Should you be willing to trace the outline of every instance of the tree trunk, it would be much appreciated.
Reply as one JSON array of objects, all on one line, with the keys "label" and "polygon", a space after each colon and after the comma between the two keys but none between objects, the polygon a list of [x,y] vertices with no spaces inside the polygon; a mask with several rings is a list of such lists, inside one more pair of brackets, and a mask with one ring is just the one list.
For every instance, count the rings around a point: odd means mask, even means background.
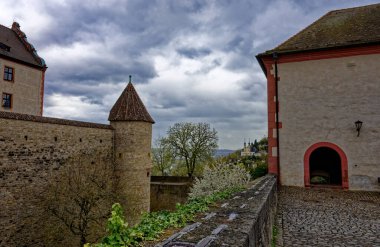
[{"label": "tree trunk", "polygon": [[85,246],[83,245],[86,244],[87,240],[86,242],[86,239],[84,235],[81,235],[80,246],[81,247]]}]

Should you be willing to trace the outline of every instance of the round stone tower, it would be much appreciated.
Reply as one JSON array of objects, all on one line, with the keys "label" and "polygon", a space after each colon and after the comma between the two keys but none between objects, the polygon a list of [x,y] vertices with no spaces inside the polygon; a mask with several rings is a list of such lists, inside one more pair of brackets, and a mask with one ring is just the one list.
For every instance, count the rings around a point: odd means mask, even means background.
[{"label": "round stone tower", "polygon": [[130,80],[129,83],[112,108],[109,115],[109,120],[114,130],[114,158],[116,165],[115,171],[116,183],[115,187],[118,199],[124,209],[126,219],[129,224],[134,224],[138,222],[142,212],[146,212],[150,210],[150,173],[152,164],[151,155],[152,125],[154,121],[146,109]]}]

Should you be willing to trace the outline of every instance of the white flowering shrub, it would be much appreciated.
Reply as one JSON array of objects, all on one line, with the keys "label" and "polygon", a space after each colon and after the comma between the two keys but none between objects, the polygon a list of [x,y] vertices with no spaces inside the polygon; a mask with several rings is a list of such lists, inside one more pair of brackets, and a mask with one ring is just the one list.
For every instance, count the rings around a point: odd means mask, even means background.
[{"label": "white flowering shrub", "polygon": [[203,178],[196,178],[190,192],[189,197],[191,199],[210,195],[216,192],[221,191],[228,189],[232,189],[241,187],[247,184],[249,180],[250,176],[248,172],[243,168],[237,165],[222,164],[218,164],[212,168],[206,168],[203,174]]}]

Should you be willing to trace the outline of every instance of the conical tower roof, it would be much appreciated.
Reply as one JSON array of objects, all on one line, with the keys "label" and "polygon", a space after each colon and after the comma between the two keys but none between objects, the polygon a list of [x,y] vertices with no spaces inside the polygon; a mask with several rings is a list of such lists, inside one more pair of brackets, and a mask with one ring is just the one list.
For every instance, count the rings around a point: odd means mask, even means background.
[{"label": "conical tower roof", "polygon": [[127,86],[122,93],[112,108],[110,112],[108,120],[111,121],[142,121],[152,123],[154,123],[154,121],[146,109],[143,103],[137,93],[132,83],[130,81]]}]

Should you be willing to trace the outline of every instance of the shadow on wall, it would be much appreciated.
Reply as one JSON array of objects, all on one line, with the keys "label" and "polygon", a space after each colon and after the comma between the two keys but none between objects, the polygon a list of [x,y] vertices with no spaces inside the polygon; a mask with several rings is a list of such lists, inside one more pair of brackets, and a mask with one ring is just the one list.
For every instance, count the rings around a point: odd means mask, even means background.
[{"label": "shadow on wall", "polygon": [[188,177],[166,176],[152,176],[150,186],[150,211],[170,210],[174,210],[177,203],[184,204],[187,200],[190,189],[193,183],[193,179]]}]

